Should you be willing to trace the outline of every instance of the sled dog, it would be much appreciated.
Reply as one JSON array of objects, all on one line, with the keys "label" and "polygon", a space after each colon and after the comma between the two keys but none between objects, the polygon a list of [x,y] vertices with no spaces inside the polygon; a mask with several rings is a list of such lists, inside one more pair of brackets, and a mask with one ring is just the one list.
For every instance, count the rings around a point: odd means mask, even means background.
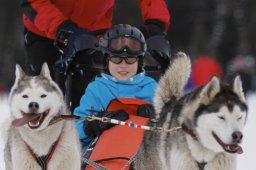
[{"label": "sled dog", "polygon": [[60,115],[68,115],[69,113],[65,106],[63,99],[63,94],[55,82],[51,79],[48,67],[44,62],[40,75],[36,76],[29,76],[25,74],[19,65],[16,66],[16,79],[9,95],[9,103],[11,115],[11,123],[4,126],[9,126],[6,139],[4,151],[5,165],[7,170],[79,170],[81,165],[80,146],[78,136],[74,125],[72,121],[58,121],[56,118]]},{"label": "sled dog", "polygon": [[189,58],[184,52],[179,52],[172,62],[164,75],[160,78],[159,85],[156,91],[154,99],[154,105],[156,112],[156,119],[150,121],[149,125],[166,129],[170,129],[176,127],[181,127],[181,129],[174,133],[145,131],[144,139],[135,159],[134,165],[136,169],[141,170],[225,170],[232,170],[236,169],[236,154],[241,154],[243,151],[240,145],[243,137],[242,131],[246,121],[248,108],[247,107],[240,77],[236,76],[230,84],[226,84],[220,81],[217,77],[213,77],[208,83],[186,94],[182,93],[189,78],[191,70],[191,63]]}]

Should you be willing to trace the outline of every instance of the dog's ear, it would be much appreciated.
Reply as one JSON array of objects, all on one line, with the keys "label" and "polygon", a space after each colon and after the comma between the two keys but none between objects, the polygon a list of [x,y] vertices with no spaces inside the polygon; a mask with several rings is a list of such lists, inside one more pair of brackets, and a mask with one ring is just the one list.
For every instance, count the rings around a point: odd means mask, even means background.
[{"label": "dog's ear", "polygon": [[237,75],[233,80],[231,83],[232,90],[236,93],[241,100],[245,102],[245,96],[243,90],[242,83],[241,79],[239,75]]},{"label": "dog's ear", "polygon": [[215,76],[213,76],[211,80],[202,88],[202,90],[200,94],[200,98],[202,102],[203,103],[208,104],[211,100],[211,99],[215,97],[216,94],[220,92],[220,80]]},{"label": "dog's ear", "polygon": [[40,74],[41,76],[45,77],[50,80],[52,80],[48,66],[46,62],[44,64],[43,62],[42,68]]},{"label": "dog's ear", "polygon": [[16,64],[15,76],[16,76],[15,82],[17,82],[26,76],[25,72],[23,70],[19,64]]}]

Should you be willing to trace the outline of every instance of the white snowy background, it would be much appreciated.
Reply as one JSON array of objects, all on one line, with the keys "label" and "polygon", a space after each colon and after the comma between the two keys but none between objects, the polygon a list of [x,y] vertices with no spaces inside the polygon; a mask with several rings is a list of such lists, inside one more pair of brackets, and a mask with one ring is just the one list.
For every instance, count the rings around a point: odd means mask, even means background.
[{"label": "white snowy background", "polygon": [[[247,97],[247,99],[249,107],[249,116],[247,120],[247,123],[244,130],[244,139],[242,145],[244,152],[243,154],[239,155],[238,156],[238,163],[237,170],[256,170],[256,146],[255,148],[256,142],[256,94],[252,94]],[[0,123],[5,120],[5,118],[9,116],[9,109],[7,101],[7,96],[0,96]],[[4,148],[2,139],[0,139],[0,151],[1,149],[0,156],[0,170],[4,170],[5,168],[3,154],[3,148]]]}]

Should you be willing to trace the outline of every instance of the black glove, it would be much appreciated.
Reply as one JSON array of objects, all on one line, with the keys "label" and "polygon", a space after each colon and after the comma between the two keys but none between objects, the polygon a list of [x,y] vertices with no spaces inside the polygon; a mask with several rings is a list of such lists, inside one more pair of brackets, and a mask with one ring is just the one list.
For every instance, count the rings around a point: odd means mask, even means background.
[{"label": "black glove", "polygon": [[96,37],[94,33],[85,29],[79,28],[76,24],[69,20],[62,22],[57,31],[57,37],[55,42],[57,43],[62,42],[64,43],[63,55],[61,59],[56,62],[56,66],[63,67],[62,69],[65,70],[67,66],[68,66],[75,56],[77,52],[84,51],[84,50],[89,51],[90,54],[96,51],[97,47],[97,42]]},{"label": "black glove", "polygon": [[145,38],[146,39],[152,36],[158,35],[165,36],[166,34],[164,25],[161,21],[154,19],[150,19],[152,20],[146,20],[143,26],[138,27],[143,34]]},{"label": "black glove", "polygon": [[155,114],[155,111],[152,105],[150,104],[143,104],[145,105],[141,105],[138,107],[137,114],[139,116],[147,118],[153,118]]},{"label": "black glove", "polygon": [[170,47],[170,43],[169,42],[166,38],[166,34],[164,23],[156,19],[149,19],[151,20],[146,20],[143,26],[138,27],[143,34],[147,42],[148,49],[147,49],[149,54],[160,64],[161,68],[161,72],[163,73],[169,65],[171,53]]},{"label": "black glove", "polygon": [[152,36],[147,39],[148,51],[149,54],[160,64],[161,68],[161,71],[163,74],[168,67],[170,62],[171,54],[170,44],[168,40],[164,37],[166,36],[159,36],[155,35],[157,36]]},{"label": "black glove", "polygon": [[[111,123],[103,122],[96,120],[90,121],[86,120],[84,124],[84,132],[89,136],[93,138],[94,138],[100,135],[103,131],[108,129],[116,125]],[[117,110],[115,111],[103,111],[99,113],[100,114],[96,116],[99,117],[107,117],[112,119],[121,120],[119,121],[124,121],[128,119],[129,119],[129,115],[123,110]]]}]

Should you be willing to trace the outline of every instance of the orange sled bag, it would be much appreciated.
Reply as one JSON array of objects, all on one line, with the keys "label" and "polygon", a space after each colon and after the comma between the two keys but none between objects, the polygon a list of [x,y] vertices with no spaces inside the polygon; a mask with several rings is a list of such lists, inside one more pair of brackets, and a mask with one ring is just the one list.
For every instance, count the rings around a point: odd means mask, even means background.
[{"label": "orange sled bag", "polygon": [[[89,159],[91,161],[96,162],[98,164],[111,170],[118,170],[122,169],[135,154],[138,150],[142,141],[144,133],[144,130],[139,128],[134,128],[126,126],[116,125],[108,130],[104,131],[97,142]],[[138,107],[144,104],[150,104],[150,103],[139,99],[131,98],[119,98],[111,101],[107,109],[107,110],[112,111],[120,109],[125,110],[129,115],[129,119],[125,122],[132,122],[139,125],[146,125],[148,121],[148,118],[140,117],[141,116],[136,116]],[[87,164],[85,170],[95,170],[95,168]],[[125,169],[128,170],[130,166]],[[126,158],[128,159],[121,159]]]}]

